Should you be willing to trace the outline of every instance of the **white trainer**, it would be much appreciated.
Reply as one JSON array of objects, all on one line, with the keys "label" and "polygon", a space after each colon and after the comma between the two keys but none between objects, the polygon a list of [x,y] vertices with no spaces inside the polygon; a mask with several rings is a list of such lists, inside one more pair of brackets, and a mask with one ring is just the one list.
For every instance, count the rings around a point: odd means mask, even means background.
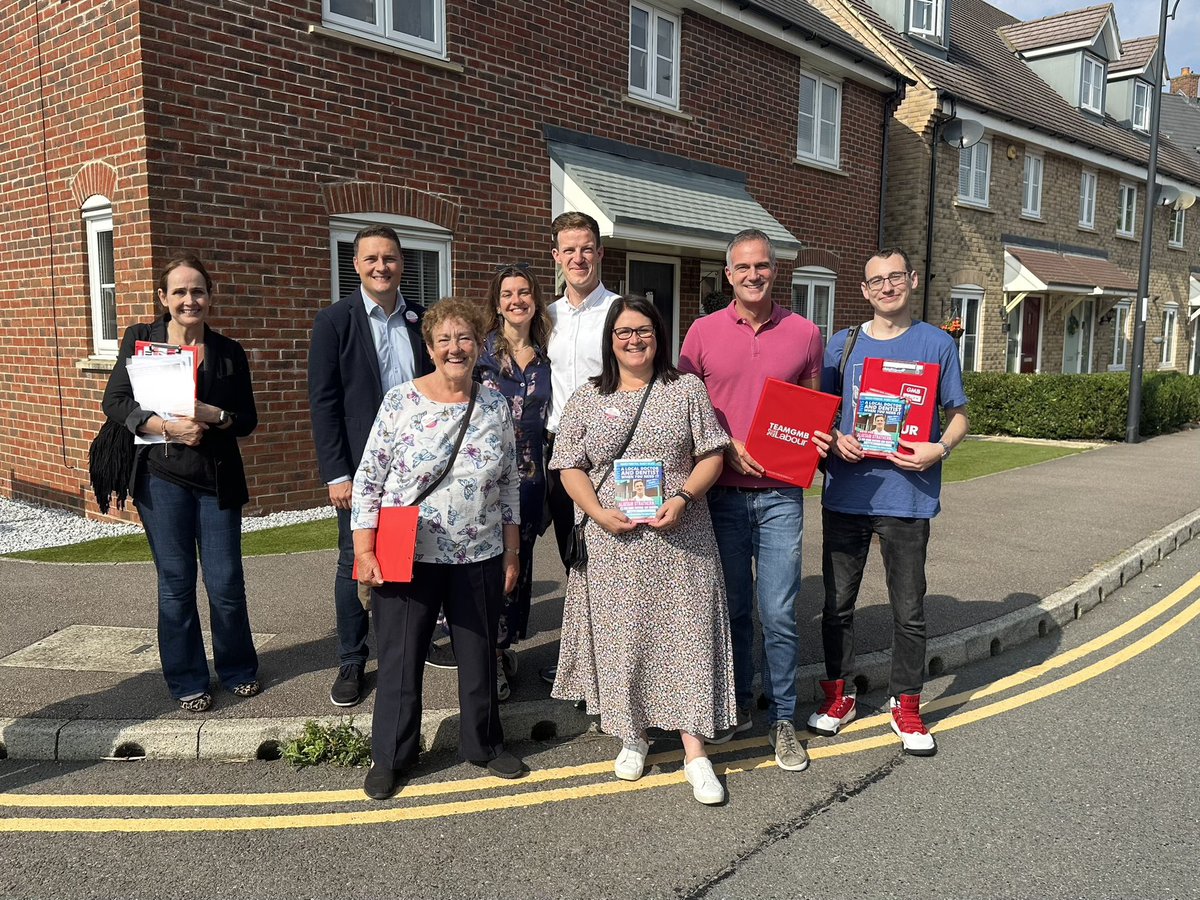
[{"label": "white trainer", "polygon": [[699,757],[685,764],[684,771],[686,779],[693,786],[693,796],[698,802],[708,805],[720,804],[725,798],[725,791],[715,774],[710,760],[706,757]]},{"label": "white trainer", "polygon": [[630,781],[637,781],[644,772],[649,746],[646,741],[639,739],[635,741],[626,741],[616,759],[614,765],[615,774],[620,779]]}]

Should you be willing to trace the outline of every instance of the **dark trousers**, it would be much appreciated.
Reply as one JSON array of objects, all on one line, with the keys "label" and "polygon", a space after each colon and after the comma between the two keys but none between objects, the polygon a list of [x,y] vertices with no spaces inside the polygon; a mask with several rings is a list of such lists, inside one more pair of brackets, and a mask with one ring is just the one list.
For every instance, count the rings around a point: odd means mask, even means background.
[{"label": "dark trousers", "polygon": [[460,755],[471,762],[487,762],[504,750],[497,695],[495,646],[499,616],[504,602],[502,555],[482,562],[457,565],[415,562],[412,583],[387,583],[372,591],[372,614],[376,628],[378,668],[372,725],[372,757],[375,764],[394,769],[405,769],[417,761],[420,742],[424,664],[439,609],[445,610],[458,665],[458,685],[460,716]]},{"label": "dark trousers", "polygon": [[354,563],[353,534],[350,524],[350,511],[339,509],[337,513],[338,529],[338,558],[334,586],[335,613],[339,650],[340,665],[354,664],[365,666],[368,656],[369,615],[358,598],[358,583],[352,576]]},{"label": "dark trousers", "polygon": [[822,632],[827,678],[852,680],[855,674],[854,610],[873,534],[878,535],[893,619],[892,665],[889,688],[890,695],[919,694],[922,690],[926,648],[924,601],[926,590],[925,564],[929,533],[929,519],[842,514],[823,508],[823,574],[825,598],[822,620]]},{"label": "dark trousers", "polygon": [[507,649],[514,642],[524,639],[527,635],[532,596],[533,552],[537,534],[533,529],[526,531],[523,525],[519,548],[519,568],[517,584],[513,591],[506,596],[498,630],[497,649]]},{"label": "dark trousers", "polygon": [[[561,483],[560,471],[547,469],[547,504],[554,530],[557,544],[564,569],[569,570],[566,562],[567,542],[571,531],[574,525],[575,513],[574,503]],[[547,461],[552,456],[555,435],[548,434],[547,441]]]}]

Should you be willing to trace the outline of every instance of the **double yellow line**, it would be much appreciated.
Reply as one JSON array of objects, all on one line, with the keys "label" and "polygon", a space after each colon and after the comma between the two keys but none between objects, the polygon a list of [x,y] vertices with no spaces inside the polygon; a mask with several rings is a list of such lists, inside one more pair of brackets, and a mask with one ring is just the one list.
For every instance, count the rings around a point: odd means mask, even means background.
[{"label": "double yellow line", "polygon": [[[610,760],[595,763],[535,771],[516,784],[490,777],[406,786],[399,799],[408,800],[471,793],[492,794],[471,799],[402,807],[376,806],[355,811],[261,816],[146,818],[20,817],[0,819],[0,832],[190,832],[295,829],[403,822],[536,806],[551,803],[646,790],[684,782],[682,770],[644,776],[636,782],[608,781],[510,794],[497,791],[612,773]],[[105,808],[112,809],[281,807],[325,804],[368,803],[358,789],[337,791],[237,794],[111,794],[44,795],[0,793],[1,807],[36,809]],[[1167,639],[1200,615],[1199,598],[1162,625],[1110,656],[1033,689],[935,721],[934,731],[940,733],[981,721],[1054,695],[1106,673]],[[923,706],[925,714],[956,707],[1010,690],[1072,664],[1128,636],[1174,608],[1200,588],[1200,572],[1162,600],[1112,630],[1080,646],[977,689],[937,698]],[[810,758],[820,760],[895,745],[896,739],[889,731],[878,735],[809,747]],[[718,773],[730,775],[775,766],[773,754],[716,765]],[[887,713],[859,719],[841,730],[844,736],[886,725]],[[753,738],[724,745],[719,752],[723,755],[766,746],[762,738]],[[651,755],[648,764],[678,762],[678,751]]]}]

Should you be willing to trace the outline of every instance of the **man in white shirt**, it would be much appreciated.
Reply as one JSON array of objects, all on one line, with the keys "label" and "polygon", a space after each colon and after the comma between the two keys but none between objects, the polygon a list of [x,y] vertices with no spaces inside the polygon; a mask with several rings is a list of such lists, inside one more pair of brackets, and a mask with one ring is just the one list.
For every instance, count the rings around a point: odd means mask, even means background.
[{"label": "man in white shirt", "polygon": [[[546,351],[550,359],[552,394],[547,426],[550,455],[561,414],[568,399],[589,378],[600,374],[604,323],[611,303],[618,295],[603,287],[600,274],[603,251],[597,221],[587,214],[573,211],[558,215],[552,222],[553,258],[564,274],[567,292],[548,307],[553,326]],[[561,557],[565,557],[566,543],[574,522],[574,505],[562,485],[558,472],[548,470],[548,504]],[[543,679],[553,684],[555,666],[541,671]]]}]

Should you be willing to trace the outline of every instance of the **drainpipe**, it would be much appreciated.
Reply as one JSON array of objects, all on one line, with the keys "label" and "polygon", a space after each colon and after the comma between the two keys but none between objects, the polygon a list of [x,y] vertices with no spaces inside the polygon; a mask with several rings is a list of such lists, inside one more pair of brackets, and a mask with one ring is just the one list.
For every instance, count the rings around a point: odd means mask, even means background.
[{"label": "drainpipe", "polygon": [[905,83],[897,78],[897,88],[885,101],[882,128],[881,155],[881,177],[879,197],[877,249],[885,248],[885,240],[884,217],[889,173],[888,162],[890,130],[890,125],[893,115],[905,96]]},{"label": "drainpipe", "polygon": [[931,138],[931,157],[929,173],[927,215],[927,226],[921,312],[919,317],[920,321],[927,321],[932,275],[932,258],[934,238],[934,228],[939,142],[944,124],[957,118],[957,104],[955,98],[949,97],[951,104],[951,113],[947,118],[941,114],[941,100],[944,94],[937,92],[938,107]]}]

